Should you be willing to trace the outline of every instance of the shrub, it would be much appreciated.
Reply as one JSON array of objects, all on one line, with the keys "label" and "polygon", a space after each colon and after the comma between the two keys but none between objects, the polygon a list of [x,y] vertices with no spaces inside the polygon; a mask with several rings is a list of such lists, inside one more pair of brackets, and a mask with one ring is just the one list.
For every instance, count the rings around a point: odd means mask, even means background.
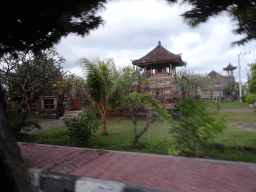
[{"label": "shrub", "polygon": [[246,103],[247,101],[250,105],[251,104],[256,102],[256,95],[254,94],[249,93],[246,97],[245,101],[246,99]]},{"label": "shrub", "polygon": [[246,96],[248,95],[242,95],[242,97],[241,98],[243,103],[247,102],[246,101]]},{"label": "shrub", "polygon": [[163,139],[158,139],[154,141],[149,143],[147,147],[150,152],[156,154],[168,154],[167,143],[167,139],[165,138],[161,138]]},{"label": "shrub", "polygon": [[[210,147],[208,142],[210,138],[214,138],[215,134],[223,133],[223,130],[227,128],[225,124],[226,120],[224,115],[218,120],[212,117],[211,113],[206,110],[206,104],[196,99],[192,98],[184,98],[183,100],[179,101],[179,105],[180,113],[182,117],[180,121],[173,123],[170,132],[175,139],[177,144],[175,149],[187,154],[192,153],[197,156],[200,151],[206,150]],[[213,112],[216,113],[218,112]]]},{"label": "shrub", "polygon": [[8,104],[7,113],[9,121],[10,124],[13,131],[16,136],[23,130],[27,132],[29,132],[33,129],[35,128],[39,129],[43,129],[42,128],[39,124],[40,123],[30,120],[22,120],[22,113],[21,106],[17,103],[13,101]]},{"label": "shrub", "polygon": [[64,120],[65,125],[68,127],[68,133],[71,141],[80,146],[83,145],[88,146],[93,133],[97,133],[96,132],[100,124],[100,121],[98,120],[93,112],[94,111],[89,109],[85,112],[83,112],[78,115],[78,117],[70,117]]}]

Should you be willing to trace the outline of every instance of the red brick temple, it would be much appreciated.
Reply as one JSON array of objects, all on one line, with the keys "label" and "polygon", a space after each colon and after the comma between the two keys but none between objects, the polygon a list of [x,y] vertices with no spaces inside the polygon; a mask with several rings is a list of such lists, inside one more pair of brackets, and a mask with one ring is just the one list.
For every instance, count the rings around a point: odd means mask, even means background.
[{"label": "red brick temple", "polygon": [[176,55],[170,52],[162,46],[160,40],[157,47],[143,57],[137,60],[132,60],[132,64],[144,69],[144,74],[149,77],[149,85],[145,85],[141,84],[137,89],[140,89],[137,91],[148,94],[152,94],[158,101],[162,103],[165,108],[173,108],[173,104],[178,98],[182,96],[181,88],[176,81],[176,67],[181,67],[186,65],[182,60],[180,55]]}]

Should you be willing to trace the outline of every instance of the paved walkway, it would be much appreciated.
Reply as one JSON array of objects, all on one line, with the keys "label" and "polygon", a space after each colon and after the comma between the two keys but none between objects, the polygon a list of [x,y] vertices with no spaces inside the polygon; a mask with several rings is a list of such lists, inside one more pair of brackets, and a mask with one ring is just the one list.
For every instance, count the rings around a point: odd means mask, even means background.
[{"label": "paved walkway", "polygon": [[[220,109],[220,112],[252,112],[255,110],[253,109]],[[213,109],[210,110],[213,111]]]},{"label": "paved walkway", "polygon": [[[40,124],[42,128],[41,130],[35,129],[34,129],[27,133],[36,133],[47,130],[60,127],[64,127],[65,125],[63,121],[64,120],[54,119],[52,120],[42,122],[38,123]],[[24,132],[26,131],[21,131]]]},{"label": "paved walkway", "polygon": [[18,142],[23,158],[27,161],[31,168],[38,168],[89,177],[116,181],[128,184],[172,191],[180,191],[213,192],[217,191],[226,192],[256,192],[256,164],[237,163],[228,161],[221,161],[202,159],[157,155],[135,153],[108,151],[101,151],[90,149],[34,144],[23,144]]}]

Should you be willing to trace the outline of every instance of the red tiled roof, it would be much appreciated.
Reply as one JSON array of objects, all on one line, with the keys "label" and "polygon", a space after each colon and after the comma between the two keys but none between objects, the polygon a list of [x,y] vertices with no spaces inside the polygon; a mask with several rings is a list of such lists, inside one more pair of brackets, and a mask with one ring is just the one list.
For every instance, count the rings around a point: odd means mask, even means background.
[{"label": "red tiled roof", "polygon": [[159,40],[158,46],[146,55],[143,57],[137,60],[132,61],[132,64],[135,65],[141,65],[151,63],[165,62],[176,61],[177,63],[177,65],[182,66],[186,64],[181,60],[181,56],[177,55],[174,54],[170,52],[163,47],[162,48],[161,43]]},{"label": "red tiled roof", "polygon": [[219,74],[213,70],[207,75],[214,79],[219,78],[227,78],[229,77],[223,76]]},{"label": "red tiled roof", "polygon": [[229,62],[229,65],[225,68],[222,69],[225,70],[233,70],[237,68],[237,67],[232,66]]},{"label": "red tiled roof", "polygon": [[232,77],[229,77],[223,76],[219,74],[213,70],[207,75],[210,76],[211,79],[216,80],[217,80],[217,82],[221,83],[223,79],[224,80],[226,81],[230,78]]}]

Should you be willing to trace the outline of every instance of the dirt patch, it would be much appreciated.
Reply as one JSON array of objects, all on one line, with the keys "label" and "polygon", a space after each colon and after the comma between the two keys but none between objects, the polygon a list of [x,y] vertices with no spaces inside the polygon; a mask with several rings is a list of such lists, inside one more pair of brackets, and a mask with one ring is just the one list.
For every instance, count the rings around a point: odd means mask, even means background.
[{"label": "dirt patch", "polygon": [[256,122],[248,122],[244,121],[241,121],[237,122],[233,122],[233,124],[242,129],[244,129],[250,131],[256,131]]}]

